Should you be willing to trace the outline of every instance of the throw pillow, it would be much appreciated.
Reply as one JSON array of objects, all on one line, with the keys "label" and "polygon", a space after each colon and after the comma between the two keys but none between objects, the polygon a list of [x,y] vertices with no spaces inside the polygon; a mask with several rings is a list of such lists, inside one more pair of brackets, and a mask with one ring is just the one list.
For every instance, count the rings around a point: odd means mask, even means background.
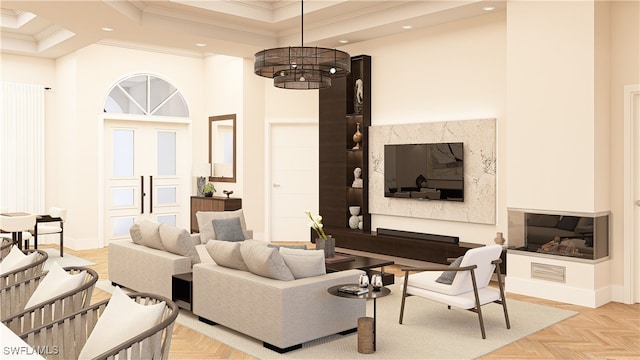
[{"label": "throw pillow", "polygon": [[200,211],[196,212],[196,216],[202,244],[206,244],[208,240],[217,239],[212,222],[213,219],[219,219],[239,217],[243,233],[246,239],[250,238],[247,233],[246,225],[242,209],[234,211]]},{"label": "throw pillow", "polygon": [[142,241],[142,245],[152,248],[160,250],[166,250],[161,238],[159,231],[161,223],[158,223],[145,220],[139,222],[139,227],[141,235]]},{"label": "throw pillow", "polygon": [[307,249],[306,245],[279,245],[271,243],[268,243],[267,246],[275,248],[279,250],[282,248],[299,249],[305,250]]},{"label": "throw pillow", "polygon": [[86,277],[86,270],[76,274],[70,274],[66,271],[56,262],[54,262],[50,269],[40,282],[26,304],[25,309],[51,300],[65,293],[79,288],[83,283]]},{"label": "throw pillow", "polygon": [[216,235],[216,240],[229,241],[242,241],[246,239],[242,231],[241,224],[239,217],[233,217],[235,218],[221,219],[213,219],[212,222],[213,228]]},{"label": "throw pillow", "polygon": [[205,245],[201,244],[195,246],[197,252],[200,259],[200,263],[211,263],[216,264],[207,250]]},{"label": "throw pillow", "polygon": [[130,228],[129,233],[130,231],[130,236],[133,242],[134,243],[140,245],[144,245],[141,232],[140,229],[140,224],[138,223],[134,223]]},{"label": "throw pillow", "polygon": [[79,355],[78,359],[92,359],[112,348],[140,334],[158,324],[161,320],[166,305],[164,301],[153,305],[147,305],[139,304],[128,296],[117,286],[113,292],[112,296],[100,317],[94,327]]},{"label": "throw pillow", "polygon": [[284,259],[285,263],[293,275],[295,279],[317,276],[326,274],[324,251],[322,250],[311,250],[295,249],[283,247],[279,251]]},{"label": "throw pillow", "polygon": [[200,262],[200,260],[193,241],[190,235],[186,230],[167,224],[160,224],[159,230],[160,238],[165,249],[165,250],[178,255],[189,257],[191,260],[192,265]]},{"label": "throw pillow", "polygon": [[239,242],[231,242],[214,240],[210,240],[205,246],[207,251],[215,263],[221,266],[239,270],[248,271],[248,269],[242,257],[240,249],[241,243]]},{"label": "throw pillow", "polygon": [[242,257],[246,265],[250,272],[260,276],[266,277],[279,280],[294,280],[294,277],[290,270],[285,263],[284,259],[277,249],[258,245],[242,243],[240,247]]},{"label": "throw pillow", "polygon": [[32,252],[31,254],[27,255],[20,250],[15,244],[11,249],[9,253],[4,257],[0,263],[0,275],[4,275],[31,264],[36,261],[37,252]]},{"label": "throw pillow", "polygon": [[[444,271],[436,280],[436,282],[451,285],[457,273],[457,271]],[[451,267],[459,267],[462,261],[463,257],[464,256],[460,256],[448,266]]]}]

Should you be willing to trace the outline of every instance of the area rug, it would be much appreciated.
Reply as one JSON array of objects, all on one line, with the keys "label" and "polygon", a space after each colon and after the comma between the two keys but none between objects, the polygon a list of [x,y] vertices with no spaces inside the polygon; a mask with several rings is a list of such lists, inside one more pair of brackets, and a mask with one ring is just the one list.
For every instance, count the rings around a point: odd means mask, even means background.
[{"label": "area rug", "polygon": [[56,261],[61,267],[76,266],[89,266],[96,264],[90,261],[65,253],[63,257],[60,257],[60,253],[59,249],[53,248],[42,249],[48,253],[48,258],[44,266],[45,271],[49,270],[52,264]]},{"label": "area rug", "polygon": [[[357,352],[357,334],[328,336],[314,341],[304,343],[302,348],[285,354],[279,354],[263,347],[261,342],[220,325],[212,326],[199,321],[190,311],[181,310],[176,322],[257,358],[265,359],[369,359],[373,357],[383,359],[474,359],[577,314],[577,312],[569,311],[515,300],[507,299],[508,310],[511,322],[511,329],[506,329],[502,307],[496,303],[482,307],[487,337],[482,340],[477,314],[464,310],[448,310],[446,306],[416,297],[407,297],[403,325],[398,324],[401,295],[401,289],[399,284],[391,285],[392,294],[377,300],[377,351],[373,354],[361,354]],[[108,281],[100,280],[97,287],[109,292],[113,289]],[[373,300],[367,301],[367,315],[373,316]]]}]

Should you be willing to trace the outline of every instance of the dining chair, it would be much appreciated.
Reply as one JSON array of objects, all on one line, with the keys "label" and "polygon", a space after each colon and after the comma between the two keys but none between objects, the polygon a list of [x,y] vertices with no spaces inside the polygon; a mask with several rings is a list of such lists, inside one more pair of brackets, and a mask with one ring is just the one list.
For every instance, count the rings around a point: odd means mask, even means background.
[{"label": "dining chair", "polygon": [[67,211],[65,208],[55,207],[51,207],[48,214],[41,217],[41,219],[37,221],[33,231],[34,241],[34,246],[37,250],[38,242],[38,236],[49,234],[59,234],[60,250],[60,256],[63,257],[64,233],[64,222],[66,221]]},{"label": "dining chair", "polygon": [[34,227],[36,223],[36,214],[30,214],[18,215],[14,214],[4,214],[0,216],[0,228],[4,233],[0,234],[0,237],[7,238],[11,238],[14,244],[18,245],[21,250],[23,246],[23,241],[27,241],[33,236],[30,232]]}]

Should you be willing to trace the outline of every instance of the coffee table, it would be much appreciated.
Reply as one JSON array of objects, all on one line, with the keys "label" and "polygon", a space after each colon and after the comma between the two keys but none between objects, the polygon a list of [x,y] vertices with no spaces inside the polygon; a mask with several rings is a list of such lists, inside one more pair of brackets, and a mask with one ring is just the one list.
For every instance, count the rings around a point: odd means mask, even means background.
[{"label": "coffee table", "polygon": [[379,274],[383,277],[383,286],[394,284],[394,276],[390,273],[384,273],[384,267],[387,266],[394,265],[394,261],[387,260],[356,255],[337,253],[337,255],[344,255],[354,259],[351,260],[336,262],[325,261],[326,272],[335,272],[355,269],[364,270],[369,277],[377,272],[371,269],[380,268]]}]

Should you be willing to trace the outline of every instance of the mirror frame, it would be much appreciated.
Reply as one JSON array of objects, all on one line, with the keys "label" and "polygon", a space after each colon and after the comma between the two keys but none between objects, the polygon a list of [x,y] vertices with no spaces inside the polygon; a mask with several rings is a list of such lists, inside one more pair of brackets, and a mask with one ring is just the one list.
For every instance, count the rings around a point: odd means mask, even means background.
[{"label": "mirror frame", "polygon": [[221,121],[232,120],[233,126],[233,168],[232,177],[218,177],[210,176],[208,181],[219,182],[229,182],[236,183],[236,149],[237,145],[236,132],[236,114],[226,114],[228,115],[210,116],[209,119],[209,162],[212,167],[212,172],[214,164],[212,152],[213,146],[213,138],[212,134],[213,124],[214,121]]}]

